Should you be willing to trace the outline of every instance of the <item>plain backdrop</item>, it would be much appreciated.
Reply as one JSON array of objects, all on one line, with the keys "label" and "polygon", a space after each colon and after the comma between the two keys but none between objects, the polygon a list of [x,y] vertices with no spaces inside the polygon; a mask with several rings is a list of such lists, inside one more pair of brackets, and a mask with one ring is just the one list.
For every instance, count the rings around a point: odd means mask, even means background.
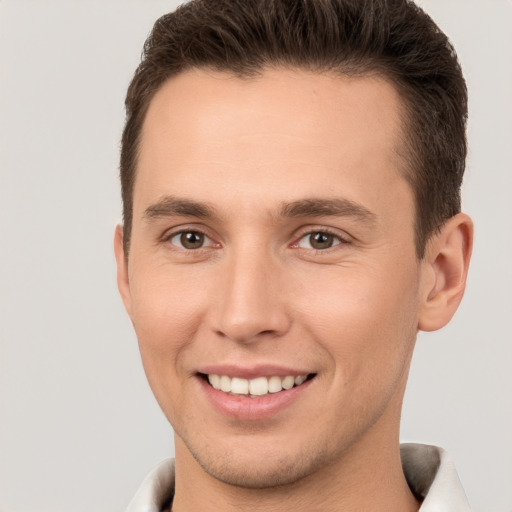
[{"label": "plain backdrop", "polygon": [[[121,213],[118,180],[118,156],[125,90],[139,59],[141,47],[156,17],[174,8],[177,2],[157,0],[0,0],[0,249],[0,511],[7,512],[122,511],[145,474],[160,460],[173,454],[172,433],[151,394],[140,364],[135,337],[117,294],[112,243],[113,229]],[[476,226],[476,243],[466,298],[452,323],[439,333],[420,334],[403,411],[402,439],[442,445],[450,452],[475,511],[512,512],[512,128],[512,3],[507,0],[426,0],[421,3],[451,38],[461,59],[470,90],[469,159],[464,191],[464,210],[473,216]]]}]

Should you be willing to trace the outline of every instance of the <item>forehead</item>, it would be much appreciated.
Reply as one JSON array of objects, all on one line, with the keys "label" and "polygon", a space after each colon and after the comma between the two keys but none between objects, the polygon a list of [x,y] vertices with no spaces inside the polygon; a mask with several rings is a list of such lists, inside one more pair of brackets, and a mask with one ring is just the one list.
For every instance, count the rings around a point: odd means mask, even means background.
[{"label": "forehead", "polygon": [[151,101],[143,127],[134,197],[135,210],[139,198],[145,203],[165,194],[179,194],[206,201],[213,192],[221,189],[232,196],[239,191],[248,202],[252,192],[267,190],[269,200],[273,197],[292,201],[309,190],[309,196],[323,196],[329,189],[333,194],[356,195],[363,190],[370,196],[383,192],[382,185],[390,181],[403,180],[398,170],[401,162],[397,152],[401,139],[401,101],[397,92],[390,82],[379,76],[350,77],[288,69],[267,69],[258,77],[240,78],[224,72],[194,69],[173,77],[162,86]]}]

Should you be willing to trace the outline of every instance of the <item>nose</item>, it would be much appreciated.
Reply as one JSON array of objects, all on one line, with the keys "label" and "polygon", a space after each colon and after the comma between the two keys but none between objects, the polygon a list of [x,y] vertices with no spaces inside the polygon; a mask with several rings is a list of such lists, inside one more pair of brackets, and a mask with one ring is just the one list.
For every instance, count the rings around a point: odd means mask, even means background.
[{"label": "nose", "polygon": [[219,300],[217,305],[214,323],[217,334],[223,337],[228,338],[239,343],[251,343],[264,338],[277,338],[287,332],[290,327],[291,319],[288,311],[289,305],[286,289],[283,285],[285,278],[282,267],[272,256],[261,251],[242,250],[224,262],[218,293]]}]

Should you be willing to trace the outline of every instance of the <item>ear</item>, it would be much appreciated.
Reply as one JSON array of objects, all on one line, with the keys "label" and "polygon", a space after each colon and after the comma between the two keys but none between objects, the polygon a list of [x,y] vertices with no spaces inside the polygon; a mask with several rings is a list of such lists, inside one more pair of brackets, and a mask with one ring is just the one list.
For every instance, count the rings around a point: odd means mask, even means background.
[{"label": "ear", "polygon": [[126,310],[131,318],[131,297],[128,270],[128,260],[124,248],[124,243],[123,225],[117,225],[115,230],[114,241],[114,250],[117,266],[117,280],[118,288]]},{"label": "ear", "polygon": [[420,310],[418,329],[425,331],[433,331],[441,328],[450,321],[459,305],[465,290],[467,275],[473,242],[473,224],[470,218],[465,214],[459,213],[445,223],[438,234],[434,235],[428,243],[423,263],[425,270],[422,294],[422,306]]}]

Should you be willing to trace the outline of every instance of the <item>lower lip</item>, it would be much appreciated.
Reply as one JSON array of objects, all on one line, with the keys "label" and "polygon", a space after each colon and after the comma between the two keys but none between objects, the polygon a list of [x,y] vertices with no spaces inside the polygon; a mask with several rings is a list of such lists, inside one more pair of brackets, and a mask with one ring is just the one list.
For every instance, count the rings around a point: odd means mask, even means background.
[{"label": "lower lip", "polygon": [[214,388],[202,378],[197,377],[206,395],[210,401],[218,411],[227,416],[241,420],[253,421],[271,418],[297,400],[310,386],[312,380],[308,380],[299,386],[286,390],[275,393],[270,393],[260,397],[250,397],[242,395],[232,395]]}]

